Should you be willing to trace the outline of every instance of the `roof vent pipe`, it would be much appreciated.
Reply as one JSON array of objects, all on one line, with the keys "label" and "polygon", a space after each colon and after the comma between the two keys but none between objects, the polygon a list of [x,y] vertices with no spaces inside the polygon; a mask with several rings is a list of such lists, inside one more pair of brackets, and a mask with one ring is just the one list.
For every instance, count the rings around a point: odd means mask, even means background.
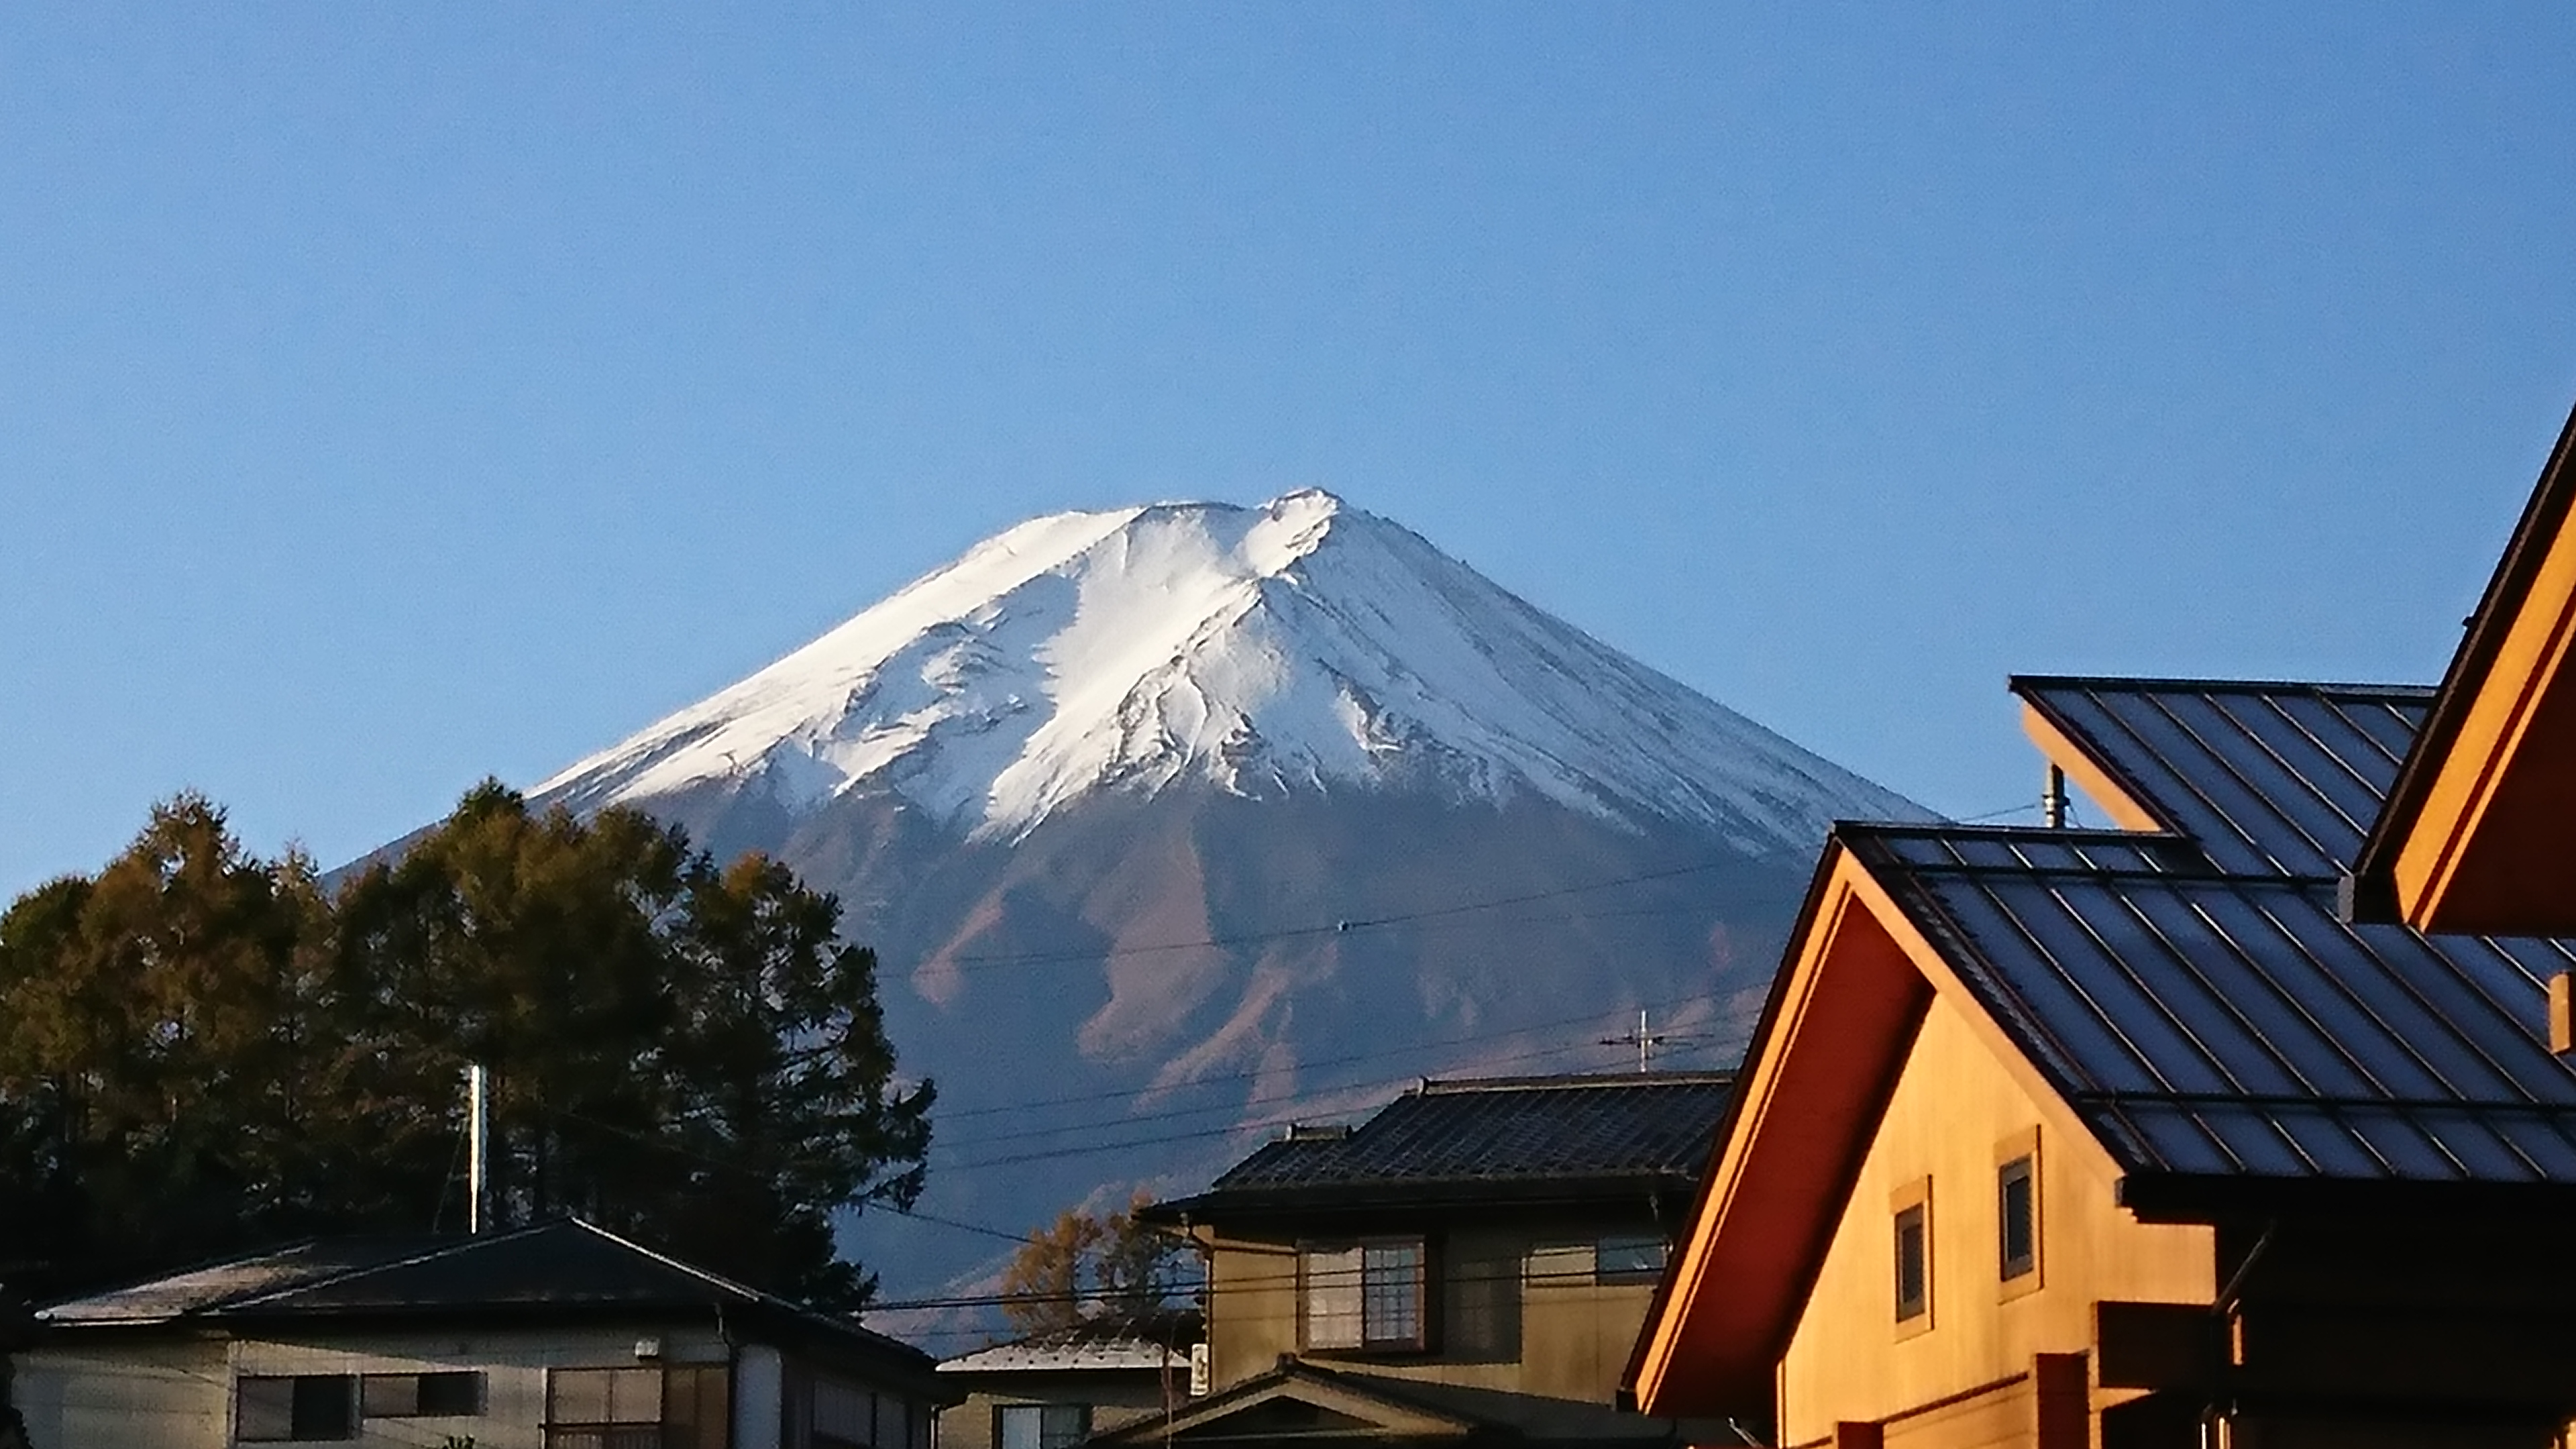
[{"label": "roof vent pipe", "polygon": [[2051,762],[2047,769],[2041,802],[2044,824],[2048,829],[2066,829],[2069,803],[2065,775],[2061,766]]},{"label": "roof vent pipe", "polygon": [[470,1063],[466,1072],[468,1104],[468,1230],[470,1234],[481,1234],[489,1229],[491,1220],[491,1198],[489,1180],[490,1097],[487,1070],[482,1063]]}]

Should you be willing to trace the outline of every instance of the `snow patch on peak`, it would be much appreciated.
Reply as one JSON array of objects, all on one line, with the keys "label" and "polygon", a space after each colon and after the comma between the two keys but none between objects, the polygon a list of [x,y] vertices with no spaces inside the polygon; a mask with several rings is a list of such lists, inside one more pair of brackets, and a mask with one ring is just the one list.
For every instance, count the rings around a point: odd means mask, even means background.
[{"label": "snow patch on peak", "polygon": [[1917,807],[1808,753],[1521,601],[1408,531],[1316,489],[1298,489],[1257,508],[1187,502],[1048,516],[1008,529],[755,675],[542,782],[536,792],[583,808],[652,798],[711,781],[757,783],[798,812],[846,791],[891,792],[972,833],[1017,836],[1080,796],[1103,787],[1149,791],[1189,778],[1252,797],[1351,786],[1437,788],[1461,798],[1500,801],[1524,791],[1618,822],[1672,817],[1710,826],[1751,849],[1808,848],[1836,815],[1921,816]]}]

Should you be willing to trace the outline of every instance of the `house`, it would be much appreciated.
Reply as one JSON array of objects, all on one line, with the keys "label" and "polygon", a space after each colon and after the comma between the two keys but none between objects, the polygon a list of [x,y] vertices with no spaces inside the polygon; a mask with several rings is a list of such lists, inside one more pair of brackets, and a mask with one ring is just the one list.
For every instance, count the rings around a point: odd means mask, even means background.
[{"label": "house", "polygon": [[1146,1314],[1109,1314],[943,1360],[936,1369],[943,1384],[963,1401],[941,1415],[938,1449],[1055,1449],[1140,1421],[1161,1421],[1189,1402],[1194,1359],[1205,1373],[1203,1319],[1195,1309]]},{"label": "house", "polygon": [[2438,697],[2424,689],[2028,677],[2014,681],[2031,734],[2121,829],[1839,826],[1826,847],[1680,1250],[1630,1362],[1626,1384],[1647,1413],[1730,1416],[1780,1445],[2557,1446],[2576,1411],[2576,1071],[2545,1040],[2549,980],[2576,960],[2567,943],[2541,938],[2426,937],[2403,925],[2347,922],[2342,885]]},{"label": "house", "polygon": [[2576,416],[2570,417],[2465,634],[2418,739],[2354,868],[2350,905],[2359,919],[2405,922],[2428,932],[2520,934],[2576,933],[2576,854],[2567,849],[2567,823],[2576,819],[2576,626]]},{"label": "house", "polygon": [[533,1449],[927,1449],[944,1394],[926,1354],[846,1320],[813,1312],[676,1261],[579,1220],[560,1220],[512,1231],[470,1236],[328,1239],[235,1259],[38,1310],[36,1342],[15,1358],[14,1393],[33,1449],[202,1449],[290,1441]]},{"label": "house", "polygon": [[1210,1392],[1170,1416],[1094,1436],[1094,1444],[1254,1444],[1322,1437],[1382,1442],[1610,1443],[1666,1441],[1675,1427],[1616,1411],[1613,1392],[1730,1090],[1729,1074],[1674,1072],[1422,1082],[1355,1128],[1302,1128],[1262,1147],[1199,1194],[1146,1208],[1143,1219],[1187,1232],[1207,1259]]}]

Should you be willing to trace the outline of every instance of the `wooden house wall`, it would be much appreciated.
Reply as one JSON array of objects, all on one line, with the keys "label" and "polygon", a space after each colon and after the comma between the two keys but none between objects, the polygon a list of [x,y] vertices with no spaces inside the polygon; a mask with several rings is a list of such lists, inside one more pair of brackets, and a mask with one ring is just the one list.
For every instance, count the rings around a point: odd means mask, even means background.
[{"label": "wooden house wall", "polygon": [[[1830,1442],[1836,1423],[1893,1421],[1887,1438],[1924,1447],[2020,1441],[1990,1438],[1993,1423],[2027,1421],[2003,1403],[2040,1354],[2085,1353],[2092,1340],[2091,1305],[2100,1298],[2207,1304],[2216,1291],[2213,1229],[2139,1224],[2115,1204],[2111,1162],[2057,1110],[2047,1109],[2004,1068],[1983,1036],[1945,999],[1932,1003],[1859,1174],[1780,1368],[1780,1443]],[[2037,1131],[2040,1252],[2037,1287],[2001,1280],[1998,1260],[1997,1149]],[[1932,1286],[1929,1328],[1899,1325],[1894,1316],[1894,1198],[1901,1188],[1929,1180]],[[1956,1412],[1922,1413],[1925,1405],[1958,1404]]]}]

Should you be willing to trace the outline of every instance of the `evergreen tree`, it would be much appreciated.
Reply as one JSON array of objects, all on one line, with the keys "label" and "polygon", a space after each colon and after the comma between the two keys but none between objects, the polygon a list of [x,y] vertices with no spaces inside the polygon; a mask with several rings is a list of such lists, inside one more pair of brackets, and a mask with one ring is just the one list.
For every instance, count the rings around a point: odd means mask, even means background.
[{"label": "evergreen tree", "polygon": [[839,940],[839,904],[756,855],[721,868],[677,831],[622,809],[583,821],[487,782],[396,858],[367,866],[333,896],[301,856],[261,862],[243,851],[212,803],[187,795],[156,809],[136,843],[97,875],[48,882],[0,914],[0,1244],[0,1277],[35,1295],[306,1233],[462,1224],[460,1081],[468,1061],[494,1072],[502,1216],[519,1222],[574,1210],[763,1288],[824,1306],[856,1307],[874,1281],[834,1254],[832,1215],[871,1200],[908,1206],[921,1187],[931,1086],[899,1087],[875,998],[874,957]]}]

